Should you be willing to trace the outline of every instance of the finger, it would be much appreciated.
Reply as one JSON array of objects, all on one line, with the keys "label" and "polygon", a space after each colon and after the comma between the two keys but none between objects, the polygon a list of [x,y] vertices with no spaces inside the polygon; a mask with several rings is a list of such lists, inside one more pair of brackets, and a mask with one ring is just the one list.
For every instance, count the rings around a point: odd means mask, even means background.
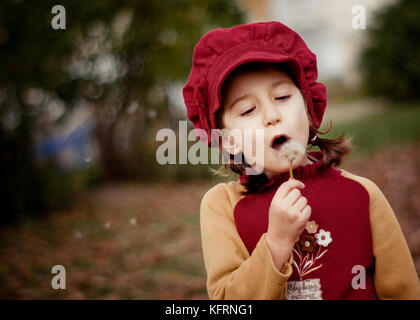
[{"label": "finger", "polygon": [[285,198],[289,192],[293,189],[297,188],[301,189],[305,187],[303,183],[298,180],[294,179],[295,180],[289,180],[280,185],[275,194],[274,197]]},{"label": "finger", "polygon": [[293,206],[298,200],[301,196],[301,193],[299,189],[295,188],[293,189],[292,189],[284,199],[286,203],[287,203],[291,206]]},{"label": "finger", "polygon": [[305,197],[301,196],[294,204],[292,208],[293,211],[300,214],[306,206],[307,204],[307,199]]},{"label": "finger", "polygon": [[299,218],[300,220],[305,222],[308,221],[311,215],[311,207],[308,205],[306,205],[305,208],[304,208],[299,216]]}]

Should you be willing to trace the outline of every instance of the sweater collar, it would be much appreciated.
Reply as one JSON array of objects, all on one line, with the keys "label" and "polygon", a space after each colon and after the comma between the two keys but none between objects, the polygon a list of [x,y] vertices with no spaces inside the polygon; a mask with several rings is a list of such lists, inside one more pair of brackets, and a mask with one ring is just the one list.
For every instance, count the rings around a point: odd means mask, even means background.
[{"label": "sweater collar", "polygon": [[[293,171],[294,178],[298,180],[303,182],[305,186],[314,184],[314,186],[325,180],[332,177],[337,176],[341,174],[340,170],[330,167],[324,168],[322,165],[322,161],[323,153],[320,151],[309,152],[309,154],[317,160],[312,163],[297,167]],[[286,181],[291,177],[288,171],[283,173],[278,174],[269,179],[263,184],[259,190],[259,192],[273,185],[278,185]],[[239,178],[240,181],[243,185],[249,181],[249,176],[245,174],[241,174]]]}]

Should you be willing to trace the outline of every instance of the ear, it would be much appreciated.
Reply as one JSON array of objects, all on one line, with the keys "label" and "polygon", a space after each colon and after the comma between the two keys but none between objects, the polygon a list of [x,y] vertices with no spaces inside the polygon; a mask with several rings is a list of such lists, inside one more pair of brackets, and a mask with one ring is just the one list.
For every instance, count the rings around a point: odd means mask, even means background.
[{"label": "ear", "polygon": [[242,152],[241,148],[240,147],[241,140],[237,137],[234,136],[231,131],[227,129],[222,129],[224,130],[219,130],[222,141],[221,148],[233,156],[238,154]]}]

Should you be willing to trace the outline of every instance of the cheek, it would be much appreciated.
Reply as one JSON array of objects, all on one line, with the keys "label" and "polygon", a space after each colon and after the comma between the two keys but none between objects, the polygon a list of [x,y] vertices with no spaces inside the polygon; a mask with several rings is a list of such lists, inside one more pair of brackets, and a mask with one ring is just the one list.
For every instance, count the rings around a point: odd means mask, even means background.
[{"label": "cheek", "polygon": [[309,130],[309,120],[307,115],[305,111],[303,111],[300,115],[299,121],[298,121],[300,129],[302,130],[299,130],[303,133],[308,134]]},{"label": "cheek", "polygon": [[309,121],[306,115],[306,113],[303,113],[297,122],[296,127],[296,134],[295,138],[302,146],[306,147],[308,143],[309,135]]},{"label": "cheek", "polygon": [[253,130],[247,129],[249,130],[243,130],[243,136],[244,138],[242,146],[242,150],[245,157],[249,163],[255,162],[254,160],[260,159],[264,159],[264,151],[265,153],[264,145],[265,147],[264,130],[262,129],[251,129]]},{"label": "cheek", "polygon": [[294,129],[299,132],[299,133],[308,135],[309,129],[309,121],[308,116],[306,111],[306,107],[302,96],[291,106],[290,111],[291,118],[294,119],[293,124]]}]

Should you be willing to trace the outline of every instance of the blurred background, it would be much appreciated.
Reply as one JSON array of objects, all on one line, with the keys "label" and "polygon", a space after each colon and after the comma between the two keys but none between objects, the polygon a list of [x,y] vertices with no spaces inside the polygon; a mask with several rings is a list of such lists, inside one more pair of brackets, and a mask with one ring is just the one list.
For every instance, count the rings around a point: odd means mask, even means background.
[{"label": "blurred background", "polygon": [[[276,20],[284,23],[299,33],[318,57],[319,79],[327,85],[328,105],[325,121],[332,120],[334,126],[327,136],[336,137],[343,132],[353,137],[354,151],[345,161],[343,168],[371,179],[382,189],[397,215],[420,273],[420,2],[404,0],[364,0],[352,1],[316,0],[210,0],[204,1],[182,0],[147,1],[123,0],[60,1],[66,13],[65,29],[53,29],[51,23],[57,13],[51,13],[55,1],[0,1],[0,164],[1,177],[0,262],[0,299],[207,299],[199,229],[199,207],[202,196],[213,184],[237,177],[222,178],[213,176],[208,165],[178,164],[159,165],[156,160],[156,132],[163,127],[178,131],[178,121],[187,119],[181,91],[189,75],[193,48],[202,35],[214,28],[252,22]],[[54,290],[51,285],[53,265],[63,265],[66,269],[66,290]]]}]

